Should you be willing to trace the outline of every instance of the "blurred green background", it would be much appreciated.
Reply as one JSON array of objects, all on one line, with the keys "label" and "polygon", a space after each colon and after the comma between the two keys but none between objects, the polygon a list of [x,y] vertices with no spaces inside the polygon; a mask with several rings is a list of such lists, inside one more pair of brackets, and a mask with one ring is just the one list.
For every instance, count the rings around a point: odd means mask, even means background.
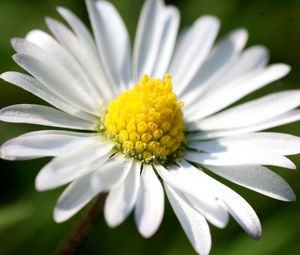
[{"label": "blurred green background", "polygon": [[[1,161],[0,180],[0,255],[27,255],[53,254],[78,220],[82,217],[82,212],[67,223],[55,224],[52,219],[52,210],[59,195],[63,189],[41,193],[34,190],[34,179],[39,170],[49,159],[15,162]],[[222,25],[220,36],[232,29],[244,26],[251,33],[248,45],[263,44],[271,50],[271,62],[283,62],[292,65],[292,73],[287,77],[247,97],[245,100],[275,91],[300,87],[300,0],[269,0],[265,1],[225,0],[169,0],[168,3],[176,5],[182,12],[182,27],[191,24],[199,15],[208,14],[216,15],[221,19]],[[232,219],[225,231],[211,227],[213,242],[212,255],[269,255],[284,254],[293,255],[300,254],[300,202],[286,203],[267,198],[227,182],[226,183],[240,193],[251,203],[261,219],[263,228],[263,238],[259,241],[254,241],[247,236]],[[137,233],[132,215],[126,222],[116,229],[108,229],[101,214],[94,227],[88,236],[82,243],[76,254],[103,254],[107,255],[130,254],[151,254],[180,255],[195,254],[168,203],[163,222],[157,234],[149,240],[145,240]],[[13,51],[10,45],[10,37],[23,37],[29,30],[37,28],[46,29],[44,22],[45,15],[60,19],[55,9],[56,5],[70,8],[88,24],[87,13],[82,0],[0,0],[0,72],[11,70],[20,70],[13,62],[11,58]],[[17,103],[44,103],[30,94],[0,80],[0,101],[1,107]],[[133,38],[142,0],[114,0],[113,2],[122,14]],[[0,143],[17,135],[41,128],[29,125],[0,123]],[[300,194],[300,175],[298,171],[274,169],[290,183],[299,198]],[[300,124],[296,123],[273,129],[300,136]],[[300,169],[300,156],[291,157]]]}]

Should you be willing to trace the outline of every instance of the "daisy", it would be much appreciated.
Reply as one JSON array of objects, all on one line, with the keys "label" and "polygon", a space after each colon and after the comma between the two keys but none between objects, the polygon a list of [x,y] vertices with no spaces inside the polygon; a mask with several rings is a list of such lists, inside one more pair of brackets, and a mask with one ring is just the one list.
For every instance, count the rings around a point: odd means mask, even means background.
[{"label": "daisy", "polygon": [[45,22],[53,35],[34,29],[24,38],[13,39],[12,44],[17,53],[13,57],[14,61],[31,75],[8,71],[0,75],[2,79],[26,90],[48,102],[51,106],[24,104],[9,106],[1,110],[0,119],[6,122],[35,124],[65,129],[46,130],[27,133],[6,142],[1,148],[1,158],[8,160],[24,160],[45,157],[54,157],[39,173],[36,179],[36,187],[40,192],[69,184],[58,201],[54,211],[55,222],[63,222],[72,217],[101,192],[108,192],[104,210],[105,220],[110,227],[115,227],[122,223],[134,209],[137,229],[143,237],[151,237],[158,229],[164,215],[165,193],[195,251],[200,254],[208,254],[211,248],[211,237],[208,223],[220,228],[226,227],[230,214],[252,238],[259,239],[261,235],[260,221],[252,208],[240,195],[210,176],[211,172],[247,188],[279,200],[295,201],[295,194],[284,180],[265,166],[276,166],[294,169],[295,165],[285,156],[300,153],[300,138],[288,134],[260,131],[299,120],[300,90],[292,90],[274,93],[251,101],[231,106],[247,95],[286,75],[291,68],[284,64],[267,65],[269,57],[267,49],[262,46],[254,46],[244,50],[248,33],[243,29],[235,30],[215,43],[220,24],[218,18],[211,16],[202,16],[178,35],[179,13],[175,7],[165,5],[162,0],[145,0],[139,20],[132,55],[130,39],[124,23],[114,6],[106,1],[85,0],[93,30],[93,36],[83,23],[70,11],[64,8],[57,9],[69,26],[48,17]]}]

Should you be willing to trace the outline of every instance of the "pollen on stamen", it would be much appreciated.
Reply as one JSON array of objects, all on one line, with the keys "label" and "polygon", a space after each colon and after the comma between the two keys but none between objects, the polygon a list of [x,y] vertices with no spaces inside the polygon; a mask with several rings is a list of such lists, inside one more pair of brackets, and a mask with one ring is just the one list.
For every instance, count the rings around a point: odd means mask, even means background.
[{"label": "pollen on stamen", "polygon": [[104,121],[105,132],[108,138],[116,143],[116,148],[126,155],[140,160],[146,163],[150,163],[155,162],[164,163],[170,158],[176,158],[181,154],[182,144],[185,138],[184,133],[185,128],[182,110],[183,102],[178,102],[176,94],[172,90],[172,77],[168,73],[163,80],[157,79],[153,79],[146,75],[143,76],[138,84],[132,89],[125,92],[109,103]]}]

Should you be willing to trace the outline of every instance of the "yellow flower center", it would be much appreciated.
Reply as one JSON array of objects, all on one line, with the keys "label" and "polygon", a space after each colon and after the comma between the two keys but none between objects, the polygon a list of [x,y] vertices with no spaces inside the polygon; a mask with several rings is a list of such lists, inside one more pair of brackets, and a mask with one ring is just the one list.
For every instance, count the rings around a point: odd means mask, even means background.
[{"label": "yellow flower center", "polygon": [[107,137],[117,143],[116,147],[126,155],[130,156],[148,163],[157,162],[163,163],[167,161],[169,157],[178,157],[181,146],[185,138],[184,133],[185,128],[182,110],[183,102],[177,102],[177,97],[172,90],[172,78],[168,73],[163,80],[149,78],[146,74],[142,77],[139,84],[136,84],[134,88],[125,92],[109,103],[104,121]]}]

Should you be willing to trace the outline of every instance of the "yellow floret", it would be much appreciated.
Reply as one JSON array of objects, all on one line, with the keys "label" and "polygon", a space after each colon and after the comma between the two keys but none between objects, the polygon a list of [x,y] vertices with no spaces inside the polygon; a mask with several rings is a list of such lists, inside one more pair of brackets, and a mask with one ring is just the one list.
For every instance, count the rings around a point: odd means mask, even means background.
[{"label": "yellow floret", "polygon": [[114,137],[118,144],[117,148],[120,148],[124,154],[132,156],[145,162],[160,161],[165,161],[167,157],[176,152],[181,146],[185,138],[184,133],[185,126],[183,120],[182,108],[184,104],[177,101],[177,97],[172,90],[172,76],[167,74],[163,80],[149,78],[146,74],[143,76],[139,84],[136,84],[134,88],[123,93],[109,104],[107,113],[104,120],[105,129],[108,137]]}]

